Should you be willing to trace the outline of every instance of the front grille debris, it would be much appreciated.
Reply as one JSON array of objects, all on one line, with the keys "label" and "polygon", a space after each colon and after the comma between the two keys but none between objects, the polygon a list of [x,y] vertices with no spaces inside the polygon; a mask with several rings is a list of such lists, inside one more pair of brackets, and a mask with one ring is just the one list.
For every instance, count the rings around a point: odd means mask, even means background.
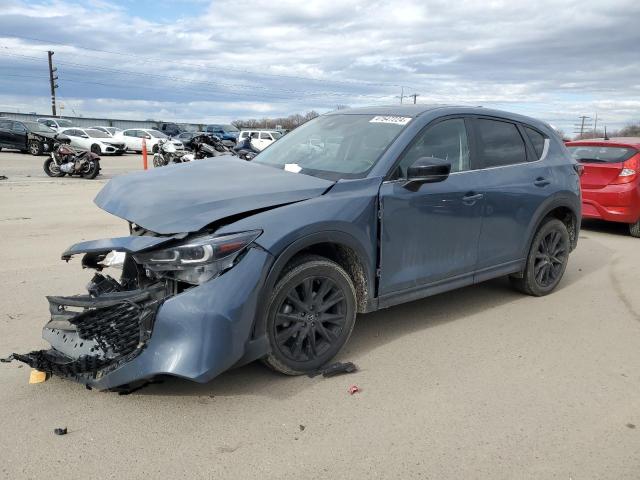
[{"label": "front grille debris", "polygon": [[[66,297],[48,297],[52,321],[44,329],[61,336],[60,344],[51,349],[35,351],[25,354],[13,354],[10,358],[21,361],[38,370],[64,377],[72,377],[82,381],[83,376],[96,378],[100,371],[115,368],[124,361],[128,361],[139,354],[150,336],[157,309],[164,296],[165,287],[161,283],[143,290],[121,291],[104,293],[96,297],[89,295],[81,295]],[[80,348],[85,341],[91,347],[83,349],[77,357],[68,351],[76,348],[70,344],[74,342],[80,342]],[[71,334],[75,335],[73,340],[66,346]],[[74,308],[82,311],[73,311]]]}]

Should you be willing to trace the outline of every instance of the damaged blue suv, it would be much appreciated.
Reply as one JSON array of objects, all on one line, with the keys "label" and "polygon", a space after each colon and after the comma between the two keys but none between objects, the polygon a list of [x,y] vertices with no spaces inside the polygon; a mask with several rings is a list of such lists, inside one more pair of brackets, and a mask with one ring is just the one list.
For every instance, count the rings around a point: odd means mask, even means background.
[{"label": "damaged blue suv", "polygon": [[[221,157],[113,178],[94,199],[99,207],[129,222],[129,236],[77,243],[62,254],[63,260],[82,253],[82,266],[96,271],[85,295],[48,297],[51,317],[42,334],[52,348],[13,356],[33,367],[101,389],[113,389],[166,374],[205,383],[231,367],[260,359],[277,371],[293,375],[317,370],[333,358],[348,341],[357,315],[506,275],[517,289],[534,297],[549,294],[559,284],[578,238],[581,214],[578,167],[548,124],[523,116],[480,108],[436,106],[400,106],[342,110],[318,117],[288,134],[248,163],[235,157]],[[119,268],[115,277],[107,273]]]}]

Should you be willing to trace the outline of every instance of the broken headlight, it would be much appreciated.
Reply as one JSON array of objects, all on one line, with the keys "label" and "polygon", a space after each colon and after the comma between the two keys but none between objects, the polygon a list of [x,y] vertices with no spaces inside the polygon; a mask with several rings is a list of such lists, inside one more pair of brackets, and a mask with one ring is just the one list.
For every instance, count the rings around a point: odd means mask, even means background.
[{"label": "broken headlight", "polygon": [[170,278],[195,285],[200,284],[216,276],[227,269],[232,267],[239,254],[263,232],[259,230],[220,236],[209,235],[190,238],[183,244],[168,248],[133,255],[133,257],[137,263],[142,265],[150,276]]}]

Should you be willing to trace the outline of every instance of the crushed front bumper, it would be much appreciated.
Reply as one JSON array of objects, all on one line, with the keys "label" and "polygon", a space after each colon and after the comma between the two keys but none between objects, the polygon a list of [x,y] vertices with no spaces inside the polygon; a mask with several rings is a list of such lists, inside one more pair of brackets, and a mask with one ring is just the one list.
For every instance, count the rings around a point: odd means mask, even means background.
[{"label": "crushed front bumper", "polygon": [[[161,375],[169,375],[204,383],[234,366],[255,360],[268,353],[268,343],[264,337],[253,338],[254,321],[258,313],[261,291],[273,259],[268,252],[260,248],[250,248],[235,266],[223,274],[200,285],[177,292],[171,289],[171,284],[159,283],[143,289],[103,293],[96,296],[49,297],[51,319],[43,328],[43,337],[53,348],[22,354],[13,354],[13,358],[40,370],[71,379],[90,387],[105,390],[135,385]],[[118,251],[126,250],[120,243],[125,240],[113,239],[80,244],[64,253],[66,257],[82,252],[93,252],[118,245]],[[135,250],[133,245],[140,237],[130,237],[128,248]]]},{"label": "crushed front bumper", "polygon": [[27,354],[14,354],[14,358],[42,371],[74,379],[83,383],[88,383],[136,357],[141,352],[151,335],[157,309],[165,295],[165,288],[162,283],[147,289],[106,293],[96,297],[81,295],[66,297],[48,297],[51,319],[43,328],[43,338],[52,345],[52,349],[35,351]]}]

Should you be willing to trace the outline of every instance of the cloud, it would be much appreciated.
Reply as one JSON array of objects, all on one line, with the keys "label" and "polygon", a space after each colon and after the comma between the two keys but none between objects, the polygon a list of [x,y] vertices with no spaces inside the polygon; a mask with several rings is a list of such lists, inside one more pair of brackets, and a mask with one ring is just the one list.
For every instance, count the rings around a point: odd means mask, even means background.
[{"label": "cloud", "polygon": [[[542,118],[570,132],[577,115],[598,113],[601,120],[614,127],[640,120],[640,58],[638,54],[640,3],[635,0],[615,0],[610,2],[542,0],[537,2],[413,0],[389,2],[346,0],[340,2],[283,0],[279,2],[223,0],[177,4],[170,20],[149,20],[147,2],[136,12],[134,1],[120,4],[103,0],[81,3],[69,1],[31,2],[13,0],[3,7],[0,28],[0,90],[3,104],[16,103],[33,110],[47,104],[46,49],[54,50],[60,78],[59,95],[83,114],[210,121],[252,116],[281,115],[313,109],[324,111],[338,104],[358,105],[395,103],[403,85],[406,93],[420,93],[419,102],[458,103],[499,107]],[[162,10],[163,18],[168,16],[166,5]]]}]

